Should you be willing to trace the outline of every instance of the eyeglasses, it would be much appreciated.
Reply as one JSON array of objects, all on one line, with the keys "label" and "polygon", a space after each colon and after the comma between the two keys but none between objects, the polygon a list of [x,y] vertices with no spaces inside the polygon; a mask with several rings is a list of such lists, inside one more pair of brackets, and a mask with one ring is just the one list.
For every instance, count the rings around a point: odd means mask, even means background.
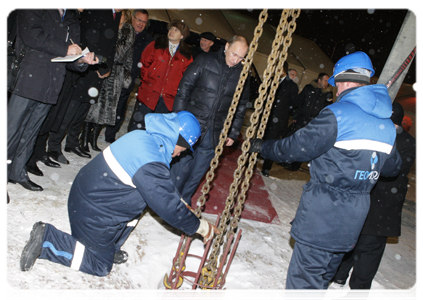
[{"label": "eyeglasses", "polygon": [[133,16],[133,19],[134,17],[136,21],[140,23],[147,24],[147,21],[143,21],[143,20],[136,18],[138,17]]}]

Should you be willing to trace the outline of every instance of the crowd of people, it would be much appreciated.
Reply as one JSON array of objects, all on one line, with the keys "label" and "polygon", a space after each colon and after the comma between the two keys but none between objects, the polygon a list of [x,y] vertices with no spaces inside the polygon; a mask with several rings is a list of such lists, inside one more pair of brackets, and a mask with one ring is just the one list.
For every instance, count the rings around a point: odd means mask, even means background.
[{"label": "crowd of people", "polygon": [[[37,161],[55,169],[70,163],[62,151],[62,141],[66,138],[64,151],[90,160],[90,150],[102,152],[81,169],[73,182],[68,201],[71,234],[60,231],[50,224],[41,222],[35,224],[21,256],[21,271],[29,271],[39,257],[97,276],[107,276],[115,263],[127,262],[129,255],[121,248],[147,205],[169,224],[189,234],[200,234],[206,244],[218,231],[215,226],[195,216],[190,206],[194,194],[213,157],[249,48],[249,43],[245,37],[235,34],[220,50],[213,47],[217,36],[210,32],[202,32],[198,45],[190,46],[185,42],[191,32],[187,24],[177,18],[168,23],[167,34],[154,39],[147,31],[149,12],[143,9],[52,10],[19,10],[9,17],[11,26],[16,26],[15,49],[19,52],[25,49],[26,54],[20,65],[20,72],[8,102],[8,154],[7,181],[39,193],[44,189],[27,175],[43,176]],[[284,76],[279,84],[264,138],[251,140],[250,152],[259,152],[264,159],[262,175],[267,177],[274,161],[281,163],[288,169],[295,170],[301,162],[311,162],[311,180],[305,187],[291,232],[296,241],[287,277],[287,289],[327,288],[330,281],[344,283],[352,266],[356,269],[350,282],[351,288],[369,288],[380,261],[388,233],[362,229],[364,224],[371,223],[372,210],[381,211],[375,199],[387,197],[386,192],[396,185],[396,216],[400,215],[407,188],[407,176],[415,157],[414,139],[401,131],[403,112],[396,102],[393,109],[386,87],[369,83],[374,72],[370,59],[365,53],[358,51],[343,58],[336,64],[333,75],[322,73],[299,92],[296,70],[284,65]],[[240,134],[250,96],[248,80],[239,102],[225,145],[232,146]],[[129,97],[138,82],[140,78],[134,109],[125,135],[116,140],[116,135],[123,123]],[[105,149],[100,149],[96,139],[105,126],[105,142],[111,144]],[[51,62],[52,58],[79,55],[79,59],[68,62]],[[375,254],[360,250],[376,240],[379,244]],[[367,268],[359,269],[357,256],[362,258]],[[337,99],[334,104],[333,87],[337,86]],[[377,184],[379,176],[389,178]],[[374,263],[371,269],[368,256]],[[81,55],[84,48],[89,53]]]}]

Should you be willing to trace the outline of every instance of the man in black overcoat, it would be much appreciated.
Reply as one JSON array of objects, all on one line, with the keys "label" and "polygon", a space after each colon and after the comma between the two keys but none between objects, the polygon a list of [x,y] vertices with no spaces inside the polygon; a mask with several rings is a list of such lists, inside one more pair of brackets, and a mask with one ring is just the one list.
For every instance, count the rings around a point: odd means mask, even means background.
[{"label": "man in black overcoat", "polygon": [[349,275],[351,268],[353,268],[349,283],[350,289],[370,289],[374,277],[375,277],[383,255],[387,241],[387,237],[395,237],[401,235],[401,221],[402,209],[408,189],[408,175],[414,163],[416,155],[416,147],[415,140],[401,125],[404,115],[404,111],[402,107],[399,103],[393,102],[393,112],[391,119],[394,123],[397,131],[396,142],[396,146],[402,160],[402,165],[399,174],[395,177],[380,177],[370,194],[371,198],[371,202],[369,212],[361,233],[354,249],[345,255],[343,260],[333,280],[335,282],[344,286]]},{"label": "man in black overcoat", "polygon": [[31,181],[27,175],[26,164],[32,154],[36,138],[42,124],[52,105],[56,103],[63,84],[66,68],[81,72],[87,68],[87,64],[94,64],[94,53],[89,53],[82,58],[70,63],[60,62],[52,62],[51,59],[60,56],[81,54],[81,49],[77,44],[73,44],[72,40],[78,42],[80,37],[79,24],[75,16],[71,11],[54,9],[50,10],[17,10],[17,23],[16,52],[27,51],[21,63],[17,81],[8,104],[8,182],[17,183],[30,191],[43,191],[42,187]]},{"label": "man in black overcoat", "polygon": [[[274,101],[265,131],[264,140],[275,139],[279,139],[284,134],[288,127],[289,116],[293,106],[298,100],[298,92],[299,90],[297,85],[290,77],[288,73],[288,63],[284,62],[283,68],[286,75],[281,81],[277,90]],[[273,164],[273,160],[265,159],[262,168],[262,175],[267,177],[269,176],[269,172]]]},{"label": "man in black overcoat", "polygon": [[81,14],[81,49],[87,48],[103,60],[98,66],[90,66],[80,77],[77,81],[74,92],[64,119],[60,120],[61,124],[58,132],[51,132],[48,142],[48,154],[52,159],[62,163],[68,163],[61,150],[61,143],[67,132],[66,144],[64,148],[65,152],[71,152],[81,157],[90,158],[90,154],[82,150],[80,146],[79,137],[82,125],[89,110],[91,104],[95,104],[98,98],[103,79],[109,75],[113,64],[115,49],[115,45],[117,38],[121,12],[113,9],[95,9],[91,10],[84,10]]}]

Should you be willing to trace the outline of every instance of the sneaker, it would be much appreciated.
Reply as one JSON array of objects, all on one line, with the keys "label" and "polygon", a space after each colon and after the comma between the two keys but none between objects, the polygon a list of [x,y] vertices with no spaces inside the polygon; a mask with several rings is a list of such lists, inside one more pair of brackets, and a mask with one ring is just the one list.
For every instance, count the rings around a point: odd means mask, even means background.
[{"label": "sneaker", "polygon": [[43,238],[46,228],[46,223],[38,222],[33,225],[33,228],[30,234],[30,238],[23,250],[21,255],[20,262],[20,267],[22,271],[29,271],[34,264],[37,258],[41,255]]},{"label": "sneaker", "polygon": [[129,256],[127,252],[122,250],[115,252],[114,257],[114,261],[113,263],[117,264],[121,264],[127,262]]}]

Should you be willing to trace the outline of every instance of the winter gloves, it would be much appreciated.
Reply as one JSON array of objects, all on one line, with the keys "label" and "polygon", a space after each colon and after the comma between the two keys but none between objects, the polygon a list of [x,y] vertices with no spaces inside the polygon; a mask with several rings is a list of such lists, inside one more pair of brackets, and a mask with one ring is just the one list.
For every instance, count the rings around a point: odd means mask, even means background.
[{"label": "winter gloves", "polygon": [[213,238],[214,234],[215,233],[219,234],[220,232],[215,226],[206,221],[202,219],[200,219],[200,225],[197,231],[197,233],[203,236],[203,241],[205,245],[209,240],[210,240]]},{"label": "winter gloves", "polygon": [[[200,219],[200,224],[198,230],[195,232],[203,236],[203,241],[205,245],[207,242],[213,238],[214,234],[215,233],[219,234],[220,232],[215,226],[206,221],[202,219]],[[179,199],[184,203],[187,208],[194,214],[195,214],[195,212],[190,205],[189,205],[185,202],[183,198]]]},{"label": "winter gloves", "polygon": [[256,152],[259,153],[261,152],[261,148],[264,141],[261,139],[257,139],[251,139],[250,142],[250,147],[248,151],[248,153],[252,153]]}]

